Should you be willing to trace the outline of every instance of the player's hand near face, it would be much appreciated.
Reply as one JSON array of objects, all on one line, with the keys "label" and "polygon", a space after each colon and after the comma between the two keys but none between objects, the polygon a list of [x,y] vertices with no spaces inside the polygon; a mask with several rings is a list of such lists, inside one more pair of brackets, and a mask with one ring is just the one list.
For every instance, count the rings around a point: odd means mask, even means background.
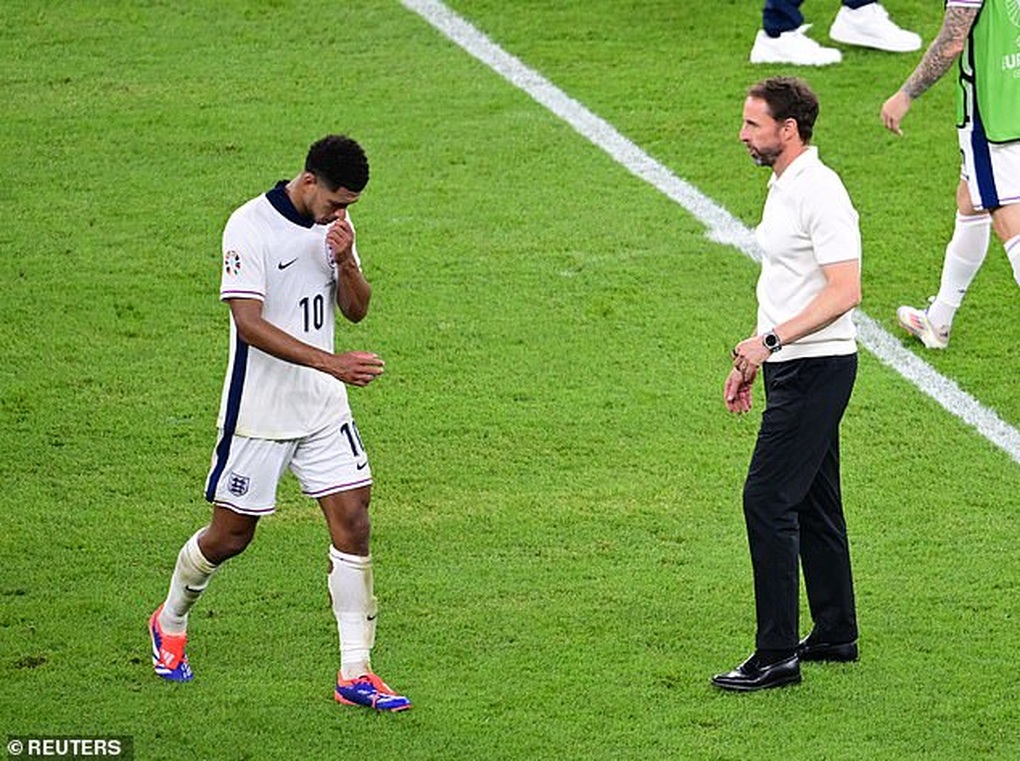
[{"label": "player's hand near face", "polygon": [[327,232],[326,241],[338,267],[348,261],[353,261],[353,254],[354,232],[346,219],[337,219],[330,226]]},{"label": "player's hand near face", "polygon": [[371,295],[371,287],[362,275],[358,262],[353,253],[354,239],[354,231],[344,214],[332,223],[327,232],[326,241],[337,268],[337,283],[336,300],[342,314],[349,320],[356,323],[366,316]]}]

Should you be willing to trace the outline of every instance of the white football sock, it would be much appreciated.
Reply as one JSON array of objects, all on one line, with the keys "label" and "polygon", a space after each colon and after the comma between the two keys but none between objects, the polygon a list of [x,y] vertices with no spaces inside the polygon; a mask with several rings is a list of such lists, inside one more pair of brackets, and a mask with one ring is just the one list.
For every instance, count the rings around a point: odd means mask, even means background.
[{"label": "white football sock", "polygon": [[199,548],[198,539],[204,529],[200,529],[186,542],[179,553],[166,600],[159,618],[159,625],[165,633],[174,635],[186,632],[188,613],[208,584],[211,577],[218,566],[211,563],[204,557]]},{"label": "white football sock", "polygon": [[1020,285],[1020,235],[1016,235],[1005,242],[1005,249],[1013,270],[1014,277],[1018,285]]},{"label": "white football sock", "polygon": [[377,601],[373,594],[373,576],[371,556],[358,556],[344,553],[331,546],[329,551],[330,565],[328,584],[334,614],[337,621],[341,653],[341,675],[345,680],[371,672],[370,654],[375,640]]},{"label": "white football sock", "polygon": [[928,317],[936,328],[949,327],[969,287],[987,255],[990,240],[991,220],[988,214],[966,216],[957,211],[953,235],[947,246],[939,290],[935,300],[928,309]]}]

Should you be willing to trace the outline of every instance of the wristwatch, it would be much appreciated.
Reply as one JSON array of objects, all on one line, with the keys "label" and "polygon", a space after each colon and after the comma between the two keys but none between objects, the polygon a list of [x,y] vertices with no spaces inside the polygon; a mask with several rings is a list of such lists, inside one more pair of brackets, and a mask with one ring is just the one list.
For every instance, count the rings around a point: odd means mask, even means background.
[{"label": "wristwatch", "polygon": [[763,335],[762,340],[763,345],[768,349],[770,353],[774,353],[780,350],[782,346],[780,339],[774,330],[770,330]]}]

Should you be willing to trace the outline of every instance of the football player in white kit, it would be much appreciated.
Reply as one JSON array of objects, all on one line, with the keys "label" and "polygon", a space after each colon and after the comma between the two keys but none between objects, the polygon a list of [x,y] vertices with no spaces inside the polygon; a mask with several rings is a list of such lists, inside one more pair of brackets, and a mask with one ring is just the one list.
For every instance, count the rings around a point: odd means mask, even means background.
[{"label": "football player in white kit", "polygon": [[278,482],[288,467],[296,476],[304,493],[320,502],[330,535],[328,586],[340,638],[341,666],[333,694],[338,702],[392,712],[410,708],[410,701],[387,686],[372,670],[369,654],[374,643],[377,607],[373,591],[369,507],[372,479],[368,459],[348,404],[346,385],[365,386],[383,373],[384,361],[374,353],[358,351],[334,353],[335,310],[354,323],[366,316],[372,289],[363,276],[348,208],[357,201],[369,178],[369,164],[360,144],[345,135],[328,135],[310,146],[302,173],[244,204],[231,215],[223,234],[223,266],[220,296],[230,308],[230,352],[218,419],[219,434],[204,495],[213,505],[212,521],[193,535],[180,550],[165,602],[152,614],[149,624],[155,674],[172,681],[189,681],[193,675],[185,652],[188,613],[224,561],[242,552],[252,540],[259,518],[274,512]]},{"label": "football player in white kit", "polygon": [[942,28],[924,55],[900,89],[884,102],[881,112],[882,123],[894,133],[902,134],[901,124],[915,101],[957,64],[956,122],[961,161],[960,180],[956,189],[957,212],[953,234],[946,247],[938,291],[925,309],[902,304],[896,311],[900,325],[930,349],[947,349],[955,315],[988,254],[992,230],[1001,239],[1016,282],[1020,286],[1020,0],[946,0]]}]

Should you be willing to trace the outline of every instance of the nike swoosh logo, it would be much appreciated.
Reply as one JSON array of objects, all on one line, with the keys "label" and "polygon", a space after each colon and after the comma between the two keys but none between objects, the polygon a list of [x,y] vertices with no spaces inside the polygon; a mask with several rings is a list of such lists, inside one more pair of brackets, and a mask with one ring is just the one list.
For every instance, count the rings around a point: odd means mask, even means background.
[{"label": "nike swoosh logo", "polygon": [[360,470],[364,469],[367,465],[368,464],[367,459],[366,461],[359,463],[356,464],[356,469]]},{"label": "nike swoosh logo", "polygon": [[374,615],[368,616],[366,616],[366,620],[370,622],[376,620],[378,614]]},{"label": "nike swoosh logo", "polygon": [[298,260],[295,258],[286,263],[282,262],[278,262],[278,270],[284,270]]}]

